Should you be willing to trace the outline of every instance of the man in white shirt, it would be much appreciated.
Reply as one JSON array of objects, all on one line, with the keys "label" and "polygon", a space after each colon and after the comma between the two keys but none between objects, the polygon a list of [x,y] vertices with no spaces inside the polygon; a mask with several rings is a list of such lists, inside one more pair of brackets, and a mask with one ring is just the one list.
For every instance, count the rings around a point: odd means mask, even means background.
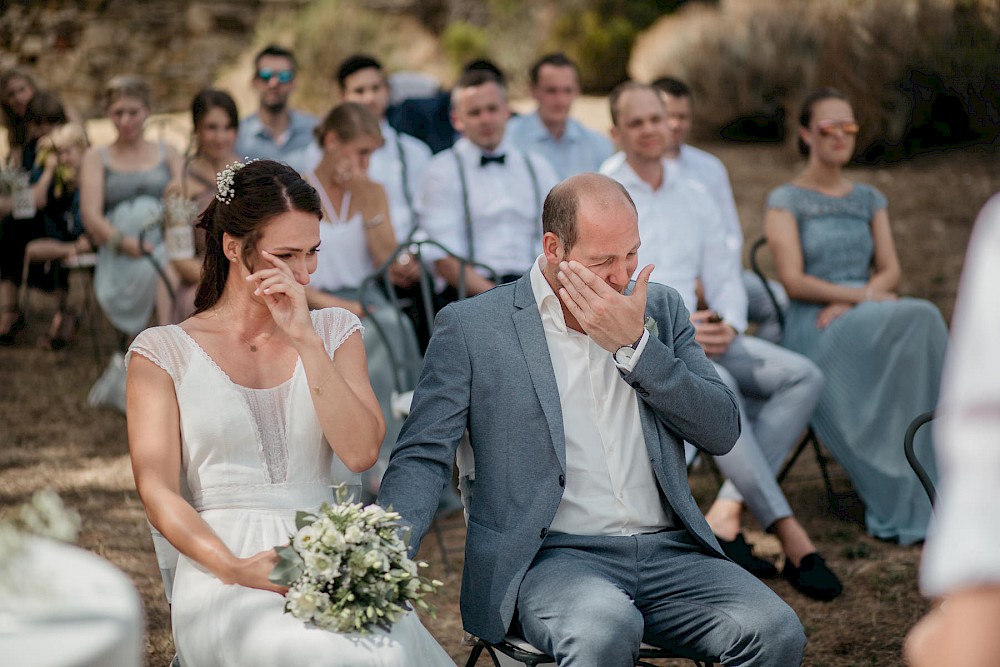
[{"label": "man in white shirt", "polygon": [[[514,147],[504,135],[509,113],[505,90],[493,73],[483,70],[471,70],[462,75],[452,92],[452,119],[456,129],[465,135],[453,147],[434,156],[426,168],[417,197],[417,210],[422,227],[430,237],[458,256],[490,267],[500,283],[524,274],[541,249],[541,209],[545,196],[559,180],[546,159]],[[436,272],[456,290],[464,282],[466,295],[475,295],[492,288],[495,284],[484,271],[477,271],[453,257],[428,250],[423,254],[435,262]]]},{"label": "man in white shirt", "polygon": [[270,159],[287,163],[302,174],[313,166],[310,155],[315,141],[313,130],[318,121],[314,116],[289,109],[288,102],[296,87],[296,62],[293,52],[277,45],[271,45],[260,51],[255,58],[252,86],[259,96],[260,104],[258,111],[240,122],[235,151],[238,156],[259,159]]},{"label": "man in white shirt", "polygon": [[[667,145],[664,155],[670,172],[702,183],[718,208],[726,237],[726,245],[736,256],[736,262],[740,264],[744,240],[728,172],[723,162],[711,153],[686,143],[692,126],[692,107],[690,89],[682,81],[669,77],[661,77],[652,83],[662,94],[667,114]],[[781,337],[781,325],[773,303],[758,276],[751,271],[743,271],[743,281],[748,297],[748,319],[757,325],[755,336],[778,343]],[[781,284],[776,281],[767,281],[781,308],[787,307],[788,298]]]},{"label": "man in white shirt", "polygon": [[[677,289],[690,310],[696,338],[740,403],[743,429],[733,452],[716,459],[720,469],[728,478],[706,518],[728,556],[760,577],[776,576],[775,568],[752,554],[741,533],[741,513],[745,502],[760,524],[776,534],[786,554],[785,576],[798,590],[818,599],[831,599],[840,593],[840,582],[826,566],[795,516],[775,480],[776,471],[809,421],[823,385],[821,372],[806,358],[758,338],[743,335],[747,322],[747,301],[736,255],[730,251],[718,209],[700,183],[671,174],[663,155],[666,138],[666,111],[660,95],[650,86],[628,82],[613,90],[610,97],[613,123],[612,135],[625,153],[625,162],[605,172],[626,188],[636,204],[643,244],[639,252],[641,262],[656,264],[652,279]],[[709,310],[697,310],[696,282],[700,279]]]},{"label": "man in white shirt", "polygon": [[700,349],[678,292],[649,282],[650,265],[631,283],[640,242],[635,208],[624,189],[606,177],[588,172],[556,185],[545,201],[543,251],[517,281],[445,307],[439,315],[412,406],[383,481],[379,501],[396,509],[411,528],[413,551],[430,526],[439,493],[450,477],[456,451],[466,432],[475,457],[476,481],[470,498],[461,602],[465,630],[490,642],[499,642],[512,628],[561,664],[582,667],[632,667],[643,640],[679,653],[728,664],[776,667],[800,665],[805,638],[794,612],[769,589],[723,556],[688,488],[682,438],[715,455],[728,451],[740,431],[736,402]]},{"label": "man in white shirt", "polygon": [[537,111],[511,118],[509,130],[511,142],[522,149],[544,155],[553,166],[560,180],[582,172],[597,171],[604,160],[611,156],[614,151],[612,143],[608,137],[585,127],[570,116],[572,104],[580,94],[578,67],[562,53],[553,53],[542,57],[530,68],[531,95],[538,103]]}]

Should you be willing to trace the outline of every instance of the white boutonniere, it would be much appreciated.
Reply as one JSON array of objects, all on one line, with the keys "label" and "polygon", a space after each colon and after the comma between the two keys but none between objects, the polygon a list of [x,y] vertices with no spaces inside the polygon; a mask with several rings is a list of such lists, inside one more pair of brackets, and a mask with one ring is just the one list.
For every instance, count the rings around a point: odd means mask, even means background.
[{"label": "white boutonniere", "polygon": [[650,316],[646,316],[644,324],[645,329],[649,332],[651,337],[658,337],[658,327],[657,322]]}]

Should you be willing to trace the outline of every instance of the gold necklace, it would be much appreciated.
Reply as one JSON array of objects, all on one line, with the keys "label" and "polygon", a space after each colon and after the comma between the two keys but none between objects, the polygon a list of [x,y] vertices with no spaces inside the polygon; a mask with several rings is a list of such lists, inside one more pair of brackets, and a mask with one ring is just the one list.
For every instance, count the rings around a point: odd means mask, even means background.
[{"label": "gold necklace", "polygon": [[242,339],[244,343],[248,345],[251,352],[257,352],[261,348],[265,346],[270,340],[277,327],[277,323],[275,322],[271,330],[267,335],[264,342],[259,345],[252,343],[245,337],[237,331],[238,335]]}]

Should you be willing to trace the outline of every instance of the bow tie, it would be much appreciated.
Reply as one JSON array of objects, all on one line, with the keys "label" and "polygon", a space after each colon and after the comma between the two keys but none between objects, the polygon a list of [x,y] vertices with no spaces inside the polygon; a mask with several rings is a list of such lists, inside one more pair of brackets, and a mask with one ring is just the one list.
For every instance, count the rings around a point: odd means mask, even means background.
[{"label": "bow tie", "polygon": [[484,167],[491,163],[496,163],[500,165],[505,165],[506,154],[501,154],[490,156],[484,154],[481,157],[480,163],[480,167]]}]

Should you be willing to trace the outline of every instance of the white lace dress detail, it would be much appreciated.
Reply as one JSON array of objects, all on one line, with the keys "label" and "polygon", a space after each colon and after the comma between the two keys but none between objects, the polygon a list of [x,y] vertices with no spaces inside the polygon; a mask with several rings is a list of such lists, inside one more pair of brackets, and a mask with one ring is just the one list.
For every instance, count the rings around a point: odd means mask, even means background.
[{"label": "white lace dress detail", "polygon": [[[179,411],[183,480],[190,489],[192,506],[232,553],[243,559],[288,542],[295,529],[296,510],[314,510],[323,502],[332,501],[331,472],[339,463],[323,433],[300,360],[288,381],[269,389],[252,389],[236,385],[186,331],[177,326],[150,328],[138,335],[126,358],[138,353],[165,370],[173,380]],[[176,570],[171,611],[175,645],[182,664],[204,667],[272,667],[276,665],[327,665],[331,667],[445,666],[453,664],[413,614],[406,615],[388,632],[365,636],[318,631],[284,613],[284,599],[275,593],[222,583],[209,571],[181,555]],[[312,313],[314,326],[332,358],[351,334],[361,329],[360,320],[343,309],[326,309]]]}]

